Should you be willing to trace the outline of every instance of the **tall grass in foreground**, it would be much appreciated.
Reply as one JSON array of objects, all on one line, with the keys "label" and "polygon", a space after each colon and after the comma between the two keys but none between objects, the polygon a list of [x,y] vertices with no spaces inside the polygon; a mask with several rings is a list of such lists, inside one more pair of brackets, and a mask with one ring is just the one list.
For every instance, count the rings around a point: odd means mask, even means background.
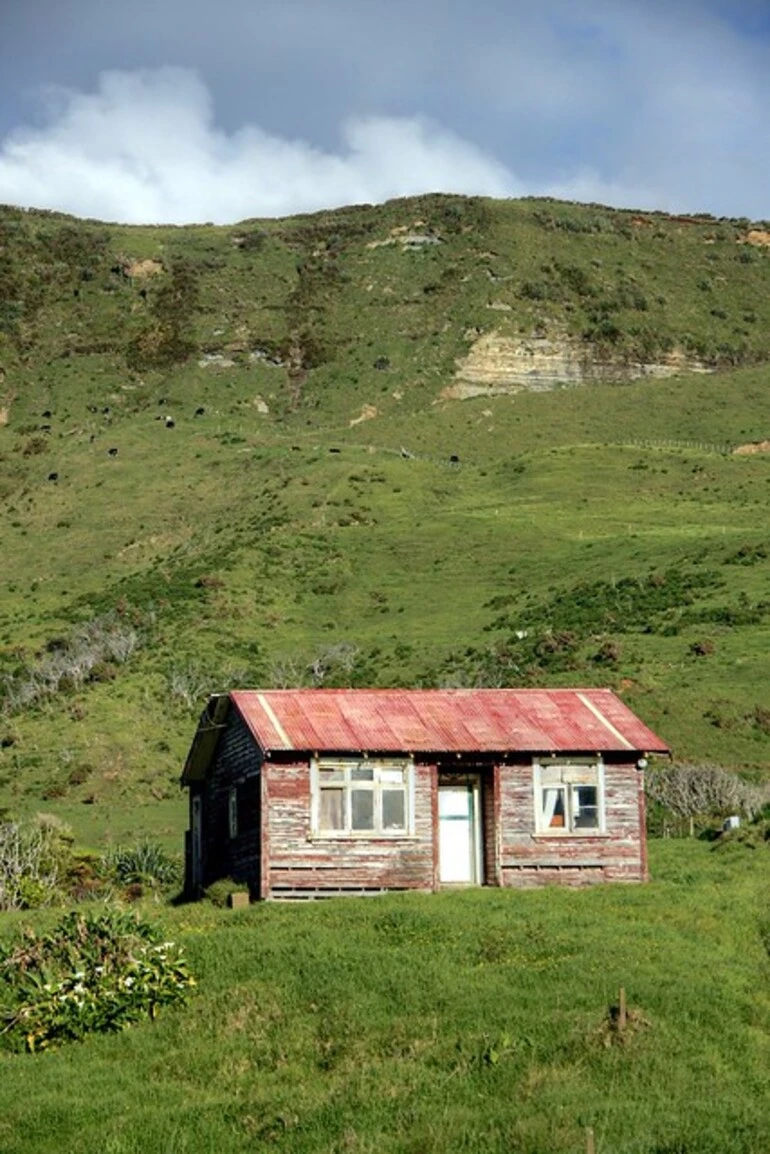
[{"label": "tall grass in foreground", "polygon": [[[599,1154],[761,1154],[770,1130],[770,1000],[768,996],[768,864],[765,849],[712,853],[703,843],[654,843],[652,884],[646,887],[604,886],[589,891],[475,892],[258,907],[236,914],[199,904],[165,912],[167,930],[184,943],[200,990],[189,1007],[115,1037],[102,1037],[48,1055],[0,1057],[0,1148],[10,1154],[68,1150],[73,1154],[274,1151],[393,1152],[519,1151],[537,1154],[584,1151],[588,1126],[594,1128]],[[620,1041],[607,1022],[621,986],[626,988],[632,1022]]]}]

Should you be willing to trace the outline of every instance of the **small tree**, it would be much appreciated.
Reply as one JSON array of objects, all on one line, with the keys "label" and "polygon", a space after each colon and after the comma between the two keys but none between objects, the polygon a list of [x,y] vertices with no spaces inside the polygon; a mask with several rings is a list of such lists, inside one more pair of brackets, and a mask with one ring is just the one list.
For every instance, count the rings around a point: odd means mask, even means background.
[{"label": "small tree", "polygon": [[6,911],[37,907],[50,904],[56,901],[70,858],[72,837],[68,827],[52,816],[41,814],[31,823],[6,822],[0,825],[0,910]]}]

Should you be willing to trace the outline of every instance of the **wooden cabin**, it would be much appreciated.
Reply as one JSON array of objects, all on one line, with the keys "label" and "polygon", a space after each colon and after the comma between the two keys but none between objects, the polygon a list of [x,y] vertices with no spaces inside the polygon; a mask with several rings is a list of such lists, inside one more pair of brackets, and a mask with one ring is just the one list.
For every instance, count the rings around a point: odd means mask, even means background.
[{"label": "wooden cabin", "polygon": [[216,880],[228,877],[248,885],[253,898],[292,898],[465,886],[527,886],[548,883],[579,885],[606,880],[636,882],[647,879],[644,772],[648,755],[669,750],[614,693],[606,689],[509,689],[407,690],[303,689],[242,691],[211,697],[202,715],[183,771],[182,784],[189,788],[190,810],[186,872],[188,893],[195,897]]}]

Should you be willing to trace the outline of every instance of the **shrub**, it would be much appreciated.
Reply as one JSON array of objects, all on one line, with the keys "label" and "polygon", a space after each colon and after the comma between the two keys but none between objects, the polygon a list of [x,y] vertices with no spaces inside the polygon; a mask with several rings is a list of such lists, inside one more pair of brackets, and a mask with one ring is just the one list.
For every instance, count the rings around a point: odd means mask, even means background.
[{"label": "shrub", "polygon": [[732,850],[736,849],[751,850],[762,848],[770,849],[770,819],[760,817],[751,822],[742,825],[734,829],[723,832],[713,843],[711,849],[719,851]]},{"label": "shrub", "polygon": [[762,790],[746,782],[737,776],[716,765],[681,764],[670,766],[653,771],[647,776],[646,789],[651,800],[682,819],[689,819],[691,833],[695,818],[719,818],[736,813],[751,816],[759,810],[763,803]]},{"label": "shrub", "polygon": [[713,655],[715,651],[715,644],[712,639],[704,638],[692,642],[689,647],[689,652],[692,656],[701,657]]},{"label": "shrub", "polygon": [[25,444],[22,451],[23,457],[28,457],[44,453],[48,448],[48,443],[45,437],[35,436],[29,439]]},{"label": "shrub", "polygon": [[212,683],[211,674],[194,662],[189,661],[182,665],[175,665],[167,675],[168,692],[171,700],[188,710],[198,710],[202,702],[210,691]]},{"label": "shrub", "polygon": [[770,736],[770,709],[757,703],[748,716],[748,720],[766,736]]},{"label": "shrub", "polygon": [[622,649],[618,642],[611,639],[603,641],[600,647],[594,655],[592,659],[595,663],[605,665],[615,666],[619,663],[622,653]]},{"label": "shrub", "polygon": [[6,711],[15,712],[32,707],[59,693],[76,690],[92,679],[104,679],[105,667],[121,665],[129,660],[140,642],[136,629],[121,620],[118,615],[110,613],[95,618],[81,625],[70,638],[55,638],[47,644],[45,656],[35,665],[26,668],[15,677],[7,676],[3,687]]},{"label": "shrub", "polygon": [[31,823],[6,822],[0,825],[0,910],[7,911],[35,908],[53,903],[59,899],[62,880],[70,864],[72,838],[68,827],[53,816],[41,814]]},{"label": "shrub", "polygon": [[309,663],[307,667],[313,686],[346,687],[354,683],[357,666],[361,658],[361,651],[356,644],[343,641],[324,647]]},{"label": "shrub", "polygon": [[266,233],[262,230],[258,228],[254,228],[246,232],[242,232],[232,236],[231,240],[234,247],[246,251],[255,252],[259,252],[263,249],[268,238]]},{"label": "shrub", "polygon": [[154,1018],[161,1006],[184,1002],[194,984],[179,946],[164,940],[158,930],[124,911],[106,910],[90,914],[75,912],[66,915],[49,934],[41,935],[26,929],[13,945],[0,947],[1,1036],[11,1048],[35,1051],[82,1039],[90,1032],[115,1032],[146,1017]]},{"label": "shrub", "polygon": [[105,874],[102,856],[89,851],[80,851],[73,853],[64,881],[64,885],[69,899],[75,902],[91,900],[108,900],[114,896],[113,889]]},{"label": "shrub", "polygon": [[230,878],[225,878],[212,883],[204,892],[205,899],[218,908],[223,908],[227,906],[231,895],[235,893],[248,892],[248,887],[242,883],[237,882]]},{"label": "shrub", "polygon": [[132,846],[116,847],[105,855],[104,864],[109,875],[118,883],[125,886],[145,886],[167,888],[182,884],[182,871],[179,859],[167,853],[158,843],[148,839],[143,839]]}]

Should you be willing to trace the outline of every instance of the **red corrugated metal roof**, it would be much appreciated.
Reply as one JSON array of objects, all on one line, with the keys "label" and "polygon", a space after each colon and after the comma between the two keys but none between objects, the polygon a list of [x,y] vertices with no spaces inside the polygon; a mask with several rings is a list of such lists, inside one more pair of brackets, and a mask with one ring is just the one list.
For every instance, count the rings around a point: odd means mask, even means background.
[{"label": "red corrugated metal roof", "polygon": [[514,752],[547,753],[586,752],[668,752],[667,746],[609,689],[465,689],[447,690],[302,689],[232,691],[230,698],[248,725],[259,745],[266,751],[296,750],[301,751]]}]

